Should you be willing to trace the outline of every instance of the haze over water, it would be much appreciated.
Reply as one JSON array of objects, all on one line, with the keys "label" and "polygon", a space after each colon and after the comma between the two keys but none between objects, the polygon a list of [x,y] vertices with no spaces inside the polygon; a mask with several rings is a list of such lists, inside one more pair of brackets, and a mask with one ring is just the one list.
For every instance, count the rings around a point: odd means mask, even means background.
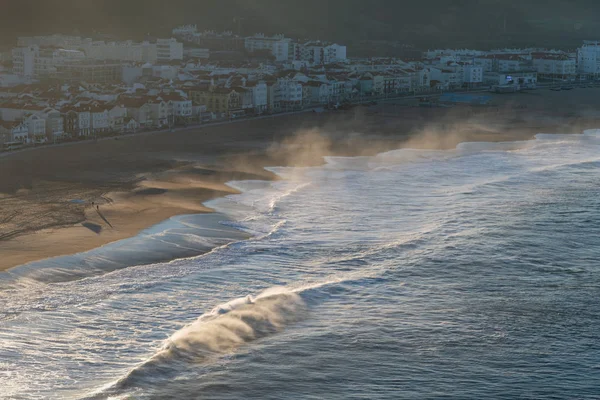
[{"label": "haze over water", "polygon": [[[232,182],[244,193],[211,202],[225,231],[200,237],[195,216],[181,217],[130,242],[140,247],[154,239],[189,252],[238,240],[199,257],[141,266],[123,265],[122,249],[109,246],[89,254],[63,258],[2,274],[0,297],[0,399],[129,398],[265,399],[532,398],[596,398],[600,392],[600,239],[600,131],[588,131],[580,135],[538,135],[536,140],[516,143],[465,143],[450,151],[396,150],[373,157],[327,158],[324,167],[271,169],[284,179],[276,182]],[[121,262],[108,269],[96,267],[119,251]],[[253,239],[240,240],[231,227],[252,233]],[[64,281],[49,282],[60,267]]]}]

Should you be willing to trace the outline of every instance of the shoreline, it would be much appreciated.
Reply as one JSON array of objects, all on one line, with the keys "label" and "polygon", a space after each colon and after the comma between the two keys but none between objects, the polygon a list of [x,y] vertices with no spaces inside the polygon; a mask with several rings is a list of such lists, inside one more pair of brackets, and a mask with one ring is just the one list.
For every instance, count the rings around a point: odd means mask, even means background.
[{"label": "shoreline", "polygon": [[[185,128],[175,132],[159,131],[113,138],[43,147],[8,154],[0,159],[0,168],[9,164],[22,168],[27,161],[36,162],[40,159],[56,165],[38,166],[20,174],[13,183],[5,172],[0,193],[0,210],[5,217],[0,219],[0,238],[9,232],[9,237],[0,240],[0,271],[6,271],[18,266],[52,258],[80,253],[135,236],[146,229],[178,215],[213,212],[202,203],[237,192],[227,185],[227,181],[252,179],[269,180],[277,178],[263,168],[274,165],[322,165],[324,155],[360,156],[403,147],[448,149],[463,141],[506,141],[531,139],[534,134],[548,128],[570,127],[574,133],[595,122],[596,118],[572,117],[564,109],[562,117],[539,124],[538,118],[516,122],[511,102],[518,96],[499,96],[504,113],[499,116],[486,111],[475,111],[464,119],[469,110],[401,108],[397,115],[384,111],[391,106],[383,104],[373,115],[342,112],[319,114],[305,112]],[[12,236],[7,228],[15,219],[20,221],[19,230]],[[99,211],[91,206],[91,201],[100,206]],[[541,119],[553,114],[551,109]],[[71,203],[75,199],[86,204]],[[72,177],[68,171],[77,171]]]}]

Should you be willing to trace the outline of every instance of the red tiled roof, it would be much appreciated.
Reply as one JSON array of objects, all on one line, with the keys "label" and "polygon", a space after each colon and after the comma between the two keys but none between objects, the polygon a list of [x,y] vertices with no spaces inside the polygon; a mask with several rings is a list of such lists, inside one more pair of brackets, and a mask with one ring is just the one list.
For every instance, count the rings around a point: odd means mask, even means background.
[{"label": "red tiled roof", "polygon": [[0,120],[0,126],[1,126],[7,129],[11,129],[18,126],[23,122],[19,121],[6,121]]},{"label": "red tiled roof", "polygon": [[123,106],[127,108],[139,108],[147,104],[147,99],[145,98],[138,98],[124,97],[120,99],[120,101]]}]

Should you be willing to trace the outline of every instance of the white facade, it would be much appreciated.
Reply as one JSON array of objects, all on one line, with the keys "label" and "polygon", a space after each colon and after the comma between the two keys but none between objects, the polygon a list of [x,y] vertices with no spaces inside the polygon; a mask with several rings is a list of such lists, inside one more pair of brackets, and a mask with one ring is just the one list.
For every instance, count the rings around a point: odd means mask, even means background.
[{"label": "white facade", "polygon": [[283,105],[298,105],[302,104],[303,95],[302,84],[293,80],[286,78],[278,79],[279,92],[280,100]]},{"label": "white facade", "polygon": [[156,44],[150,43],[146,41],[141,44],[142,50],[142,58],[144,62],[149,63],[154,63],[156,62],[158,58],[157,53],[157,48]]},{"label": "white facade", "polygon": [[600,71],[600,41],[585,41],[582,47],[578,49],[577,56],[578,68],[578,72],[582,74],[590,74],[597,75]]},{"label": "white facade", "polygon": [[110,60],[116,60],[131,61],[140,62],[144,61],[143,54],[143,49],[141,44],[133,43],[131,40],[123,42],[111,42],[105,45],[105,59]]},{"label": "white facade", "polygon": [[143,76],[143,68],[139,66],[135,66],[124,65],[122,69],[122,81],[128,85],[133,85],[139,78]]},{"label": "white facade", "polygon": [[325,43],[318,41],[310,42],[302,44],[297,44],[294,46],[292,59],[297,60],[306,61],[313,65],[324,64],[329,64],[339,62],[345,62],[347,59],[347,50],[346,46]]},{"label": "white facade", "polygon": [[263,34],[257,34],[253,36],[245,38],[245,49],[250,53],[260,50],[267,50],[275,57],[276,61],[282,62],[289,60],[291,49],[290,47],[291,43],[291,39],[286,38],[282,35],[276,35],[272,37],[267,37]]},{"label": "white facade", "polygon": [[322,82],[314,81],[310,81],[305,86],[307,90],[308,98],[304,103],[315,104],[323,104],[328,103],[329,99],[330,92],[329,85]]},{"label": "white facade", "polygon": [[108,117],[109,127],[110,131],[117,132],[122,132],[124,129],[125,118],[127,117],[127,109],[121,105],[114,105],[108,112]]},{"label": "white facade", "polygon": [[17,122],[0,121],[0,133],[7,135],[4,137],[5,141],[16,142],[29,143],[29,132],[27,124],[24,122]]},{"label": "white facade", "polygon": [[148,103],[141,104],[141,101],[133,101],[126,105],[128,117],[134,118],[140,126],[148,126],[152,125],[152,118],[150,106]]},{"label": "white facade", "polygon": [[312,64],[320,64],[324,63],[325,54],[324,46],[317,42],[310,42],[303,45],[301,59],[308,61]]},{"label": "white facade", "polygon": [[57,67],[70,62],[82,61],[86,58],[85,53],[79,50],[53,49],[40,49],[34,60],[34,75],[37,77],[42,77],[51,75],[57,72]]},{"label": "white facade", "polygon": [[157,45],[147,42],[137,43],[130,40],[122,42],[111,42],[107,43],[103,41],[98,41],[88,42],[81,46],[87,58],[99,60],[111,60],[137,62],[155,62],[157,58]]},{"label": "white facade", "polygon": [[249,88],[252,93],[252,101],[256,112],[263,112],[267,110],[268,102],[268,95],[267,86],[264,82],[260,82]]},{"label": "white facade", "polygon": [[192,100],[181,97],[181,98],[170,100],[172,107],[172,113],[175,117],[179,117],[186,118],[192,116]]},{"label": "white facade", "polygon": [[164,79],[168,79],[172,80],[177,78],[180,69],[176,66],[166,65],[158,65],[152,67],[152,76],[158,77]]},{"label": "white facade", "polygon": [[493,72],[484,74],[484,82],[485,82],[491,85],[506,86],[515,86],[518,90],[535,88],[537,84],[537,72],[521,71],[520,72],[506,73]]},{"label": "white facade", "polygon": [[39,115],[34,114],[29,116],[25,119],[26,125],[27,123],[29,137],[34,139],[37,142],[45,142],[47,138],[46,135],[46,121]]},{"label": "white facade", "polygon": [[12,139],[13,141],[17,141],[25,143],[29,143],[29,134],[27,125],[24,123],[20,123],[19,125],[12,130]]},{"label": "white facade", "polygon": [[342,62],[347,60],[347,50],[346,46],[339,45],[335,44],[331,44],[325,48],[325,63],[327,64],[329,63]]},{"label": "white facade", "polygon": [[168,122],[169,112],[169,108],[168,104],[164,101],[157,99],[159,100],[154,100],[147,102],[150,110],[150,114],[152,121],[155,126],[159,126],[167,125],[169,121]]},{"label": "white facade", "polygon": [[16,48],[12,50],[13,71],[16,74],[23,77],[30,78],[34,76],[35,70],[35,60],[39,53],[39,47],[35,45],[26,47]]},{"label": "white facade", "polygon": [[435,80],[440,82],[439,86],[443,88],[454,88],[462,86],[464,82],[464,78],[462,69],[451,69],[437,68],[431,67],[430,70],[431,71],[430,78],[431,80]]},{"label": "white facade", "polygon": [[156,50],[157,60],[160,61],[183,60],[183,44],[179,42],[173,38],[168,39],[157,39],[156,46]]},{"label": "white facade", "polygon": [[20,76],[28,78],[46,76],[56,72],[56,67],[72,61],[79,61],[85,59],[85,54],[81,51],[77,50],[59,49],[41,49],[36,44],[28,47],[18,48],[13,49],[12,53],[13,61],[13,69],[14,73]]},{"label": "white facade", "polygon": [[28,82],[28,81],[25,77],[12,73],[14,74],[9,74],[1,73],[0,71],[0,87],[9,87],[14,86]]},{"label": "white facade", "polygon": [[90,112],[91,116],[91,131],[95,133],[108,131],[110,128],[110,124],[109,119],[108,110],[101,107],[93,108]]},{"label": "white facade", "polygon": [[480,56],[482,57],[478,57],[474,58],[474,65],[478,66],[482,68],[483,72],[489,72],[494,71],[495,67],[495,64],[494,59],[486,56]]},{"label": "white facade", "polygon": [[208,49],[195,48],[187,50],[187,55],[192,58],[205,59],[211,58],[210,57],[210,50]]},{"label": "white facade", "polygon": [[191,25],[184,25],[177,27],[172,30],[172,34],[175,36],[183,36],[192,35],[197,32],[197,25],[193,25],[189,24]]},{"label": "white facade", "polygon": [[79,136],[88,136],[91,132],[91,121],[92,119],[90,110],[84,110],[82,109],[78,111],[78,117],[77,121],[79,130],[78,129]]},{"label": "white facade", "polygon": [[268,82],[267,85],[267,107],[268,111],[273,112],[278,112],[281,108],[281,90],[280,85],[276,82]]},{"label": "white facade", "polygon": [[78,36],[72,36],[57,34],[54,35],[27,37],[19,37],[17,41],[17,46],[22,47],[26,47],[35,45],[38,46],[44,46],[59,47],[67,49],[77,49],[89,42],[92,40],[88,38],[82,38]]},{"label": "white facade", "polygon": [[533,60],[533,66],[537,69],[538,74],[548,76],[558,76],[565,77],[577,75],[577,67],[576,60],[564,56],[560,56],[546,55],[548,56],[535,57]]},{"label": "white facade", "polygon": [[463,77],[464,83],[471,84],[478,84],[483,82],[483,68],[478,66],[468,65],[463,67],[464,79]]},{"label": "white facade", "polygon": [[498,61],[498,65],[497,70],[501,72],[510,72],[519,71],[523,69],[524,65],[523,66],[523,61],[518,59],[499,59]]},{"label": "white facade", "polygon": [[470,58],[479,56],[485,54],[485,52],[477,50],[465,49],[438,49],[434,50],[429,50],[424,53],[425,58],[429,59],[433,59],[442,57],[446,56],[455,57],[459,59]]},{"label": "white facade", "polygon": [[43,111],[43,118],[45,119],[46,127],[46,136],[51,139],[60,138],[64,133],[64,124],[62,116],[59,111],[50,108]]}]

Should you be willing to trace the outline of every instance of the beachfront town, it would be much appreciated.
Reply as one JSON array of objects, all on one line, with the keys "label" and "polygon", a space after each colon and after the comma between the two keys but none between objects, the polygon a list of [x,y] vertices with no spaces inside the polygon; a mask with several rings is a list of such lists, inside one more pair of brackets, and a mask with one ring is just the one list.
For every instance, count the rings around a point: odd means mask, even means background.
[{"label": "beachfront town", "polygon": [[[596,80],[600,71],[600,42],[588,41],[572,52],[537,48],[482,51],[463,49],[430,50],[409,58],[354,58],[345,45],[323,41],[291,39],[280,34],[272,36],[261,34],[245,37],[229,32],[199,31],[195,24],[173,28],[171,38],[155,38],[140,42],[102,40],[57,34],[45,36],[19,37],[13,50],[0,53],[0,142],[4,150],[55,143],[221,122],[281,113],[343,109],[359,104],[419,96],[423,99],[440,98],[446,92],[516,92],[549,85],[555,90],[569,90],[573,85]],[[449,96],[449,101],[480,102],[484,95],[459,98]]]}]

